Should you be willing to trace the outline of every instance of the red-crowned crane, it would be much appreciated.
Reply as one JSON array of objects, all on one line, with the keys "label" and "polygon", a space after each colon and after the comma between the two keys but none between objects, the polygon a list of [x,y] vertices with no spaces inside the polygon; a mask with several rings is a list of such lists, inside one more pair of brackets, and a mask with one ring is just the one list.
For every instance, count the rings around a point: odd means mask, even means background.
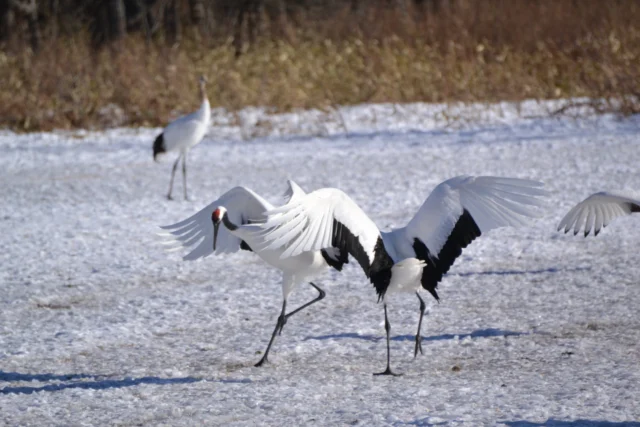
[{"label": "red-crowned crane", "polygon": [[[313,283],[309,282],[319,293],[318,297],[286,314],[287,300],[296,285],[317,276],[330,266],[339,271],[348,260],[346,253],[329,247],[320,250],[301,253],[291,257],[281,257],[284,249],[258,249],[256,242],[262,242],[257,231],[262,231],[258,224],[266,219],[265,211],[273,209],[273,205],[251,190],[244,187],[235,187],[189,218],[174,224],[161,227],[169,232],[164,235],[178,242],[182,247],[194,247],[183,259],[192,260],[205,257],[213,253],[217,254],[237,252],[242,249],[255,252],[260,258],[273,267],[282,271],[282,289],[283,299],[282,308],[266,350],[263,356],[255,366],[260,366],[268,361],[268,354],[277,334],[280,334],[289,317],[312,304],[324,298],[325,292]],[[297,184],[289,180],[289,187],[285,197],[289,197],[289,202],[294,202],[299,198],[304,197],[305,193]]]},{"label": "red-crowned crane", "polygon": [[390,368],[390,326],[387,314],[386,296],[393,292],[411,292],[416,294],[420,302],[420,313],[413,357],[422,352],[420,332],[425,305],[418,291],[423,287],[438,301],[437,285],[466,246],[483,233],[498,227],[525,225],[529,219],[537,216],[537,207],[543,204],[539,197],[548,194],[541,188],[543,184],[535,181],[511,178],[459,176],[443,182],[436,187],[406,226],[383,233],[351,198],[338,189],[324,188],[291,200],[285,205],[267,212],[267,221],[262,225],[264,242],[259,246],[271,250],[281,249],[283,258],[332,247],[355,258],[371,281],[384,305],[387,352],[387,366],[382,375],[395,375]]},{"label": "red-crowned crane", "polygon": [[184,196],[185,200],[188,200],[186,174],[186,164],[187,154],[190,148],[199,143],[203,139],[207,132],[209,127],[211,114],[210,107],[206,92],[206,79],[202,75],[199,80],[200,95],[202,102],[200,108],[196,111],[192,113],[178,118],[165,127],[161,134],[155,140],[153,146],[153,156],[156,161],[158,154],[178,150],[179,154],[173,166],[172,171],[169,190],[167,197],[170,201],[172,198],[172,190],[174,178],[179,161],[182,157],[182,165]]}]

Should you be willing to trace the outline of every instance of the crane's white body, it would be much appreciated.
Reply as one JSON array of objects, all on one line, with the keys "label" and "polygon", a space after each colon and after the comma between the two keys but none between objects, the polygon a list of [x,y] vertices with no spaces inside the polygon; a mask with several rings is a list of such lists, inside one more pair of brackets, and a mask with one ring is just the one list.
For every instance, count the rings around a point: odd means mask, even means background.
[{"label": "crane's white body", "polygon": [[406,258],[394,264],[392,268],[392,273],[389,285],[384,297],[388,294],[396,292],[417,292],[420,288],[422,273],[426,263],[422,260],[412,257]]},{"label": "crane's white body", "polygon": [[[319,251],[314,251],[304,252],[291,257],[282,258],[283,249],[263,249],[254,251],[264,262],[273,267],[282,271],[282,296],[284,300],[288,299],[291,293],[299,284],[317,277],[327,269],[328,265]],[[252,248],[257,247],[262,240],[256,233],[259,226],[255,225],[245,225],[230,233],[243,240]]]},{"label": "crane's white body", "polygon": [[[273,205],[251,190],[244,187],[235,187],[191,217],[175,224],[163,227],[168,230],[169,244],[173,241],[184,247],[195,247],[182,259],[189,260],[201,258],[213,254],[236,252],[241,249],[252,250],[266,263],[282,271],[282,289],[283,299],[282,310],[266,350],[262,358],[255,366],[262,366],[267,360],[267,356],[277,334],[281,332],[289,317],[310,305],[324,298],[325,292],[314,284],[310,283],[319,293],[318,297],[287,314],[286,309],[287,299],[295,286],[321,273],[330,265],[339,270],[348,258],[339,256],[339,252],[331,248],[320,250],[302,252],[290,257],[282,257],[282,248],[260,248],[260,223],[266,220],[265,211],[273,209]],[[291,202],[305,195],[304,191],[292,181],[288,181],[289,187],[286,195]]]},{"label": "crane's white body", "polygon": [[584,237],[588,236],[593,229],[595,236],[614,219],[621,216],[629,215],[634,212],[640,212],[640,200],[629,197],[620,193],[604,192],[598,192],[590,196],[572,208],[559,223],[557,230],[567,233],[573,228],[574,235],[578,234],[580,230],[584,230]]},{"label": "crane's white body", "polygon": [[[265,212],[274,208],[272,204],[250,189],[243,187],[235,187],[189,218],[174,224],[161,227],[169,231],[164,236],[169,238],[168,243],[178,242],[179,247],[192,247],[191,252],[184,256],[183,260],[192,260],[206,257],[214,253],[213,244],[213,226],[210,214],[217,208],[224,205],[231,221],[238,225],[237,229],[232,231],[225,227],[220,227],[215,254],[232,253],[240,250],[242,241],[246,242],[254,253],[269,265],[282,271],[282,288],[283,298],[287,299],[295,286],[324,272],[328,266],[320,250],[300,253],[292,257],[282,257],[283,248],[260,248],[261,238],[258,232],[262,230],[259,224],[266,220]],[[289,189],[287,195],[290,201],[305,195],[303,190],[292,181],[288,181]]]},{"label": "crane's white body", "polygon": [[211,120],[211,114],[210,105],[208,100],[205,96],[198,110],[187,115],[177,118],[164,128],[163,133],[165,144],[165,152],[178,151],[184,154],[192,147],[202,141],[209,128]]}]

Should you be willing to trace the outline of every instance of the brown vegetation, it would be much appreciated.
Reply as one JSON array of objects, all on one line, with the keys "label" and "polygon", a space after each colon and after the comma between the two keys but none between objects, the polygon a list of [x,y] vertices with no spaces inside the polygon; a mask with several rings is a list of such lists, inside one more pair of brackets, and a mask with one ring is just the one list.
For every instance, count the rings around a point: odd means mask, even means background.
[{"label": "brown vegetation", "polygon": [[277,1],[263,0],[238,1],[233,4],[253,4],[241,14],[238,8],[194,11],[185,6],[202,2],[174,0],[185,7],[174,9],[179,24],[148,26],[127,25],[127,35],[96,44],[92,27],[76,24],[59,31],[63,17],[55,21],[40,19],[38,47],[34,50],[28,25],[20,26],[0,44],[0,127],[25,130],[123,125],[162,125],[177,114],[196,109],[196,77],[204,73],[210,82],[208,92],[213,107],[219,106],[234,110],[250,105],[271,106],[278,110],[324,107],[365,102],[414,102],[485,101],[587,97],[606,101],[593,104],[602,110],[613,108],[622,114],[640,113],[640,3],[635,0],[425,0]]}]

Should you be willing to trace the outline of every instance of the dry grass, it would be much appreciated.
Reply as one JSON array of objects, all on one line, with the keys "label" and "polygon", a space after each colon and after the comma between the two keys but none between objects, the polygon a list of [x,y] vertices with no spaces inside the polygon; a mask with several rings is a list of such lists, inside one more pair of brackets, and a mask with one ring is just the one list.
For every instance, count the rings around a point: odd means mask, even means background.
[{"label": "dry grass", "polygon": [[143,39],[133,35],[111,50],[92,51],[86,34],[76,34],[47,43],[38,56],[25,49],[17,53],[0,52],[0,126],[25,131],[83,127],[106,127],[116,125],[160,126],[176,115],[197,108],[196,76],[204,73],[210,82],[208,92],[212,105],[234,110],[250,105],[271,106],[279,110],[314,108],[366,102],[414,102],[485,101],[587,97],[616,101],[596,104],[600,111],[614,110],[623,114],[640,113],[640,5],[634,0],[554,0],[460,1],[459,8],[434,12],[415,8],[369,7],[364,11],[337,9],[324,21],[299,10],[276,35],[267,27],[263,35],[237,59],[231,41],[201,45],[196,35],[184,37],[181,46],[173,48],[145,44]]}]

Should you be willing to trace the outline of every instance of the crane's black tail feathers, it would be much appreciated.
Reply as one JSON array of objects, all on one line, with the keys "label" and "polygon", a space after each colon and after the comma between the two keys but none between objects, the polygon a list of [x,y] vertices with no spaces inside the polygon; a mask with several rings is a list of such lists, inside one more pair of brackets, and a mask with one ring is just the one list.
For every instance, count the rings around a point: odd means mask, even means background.
[{"label": "crane's black tail feathers", "polygon": [[163,134],[161,133],[155,140],[153,146],[153,156],[154,160],[157,160],[156,157],[158,154],[166,152]]}]

